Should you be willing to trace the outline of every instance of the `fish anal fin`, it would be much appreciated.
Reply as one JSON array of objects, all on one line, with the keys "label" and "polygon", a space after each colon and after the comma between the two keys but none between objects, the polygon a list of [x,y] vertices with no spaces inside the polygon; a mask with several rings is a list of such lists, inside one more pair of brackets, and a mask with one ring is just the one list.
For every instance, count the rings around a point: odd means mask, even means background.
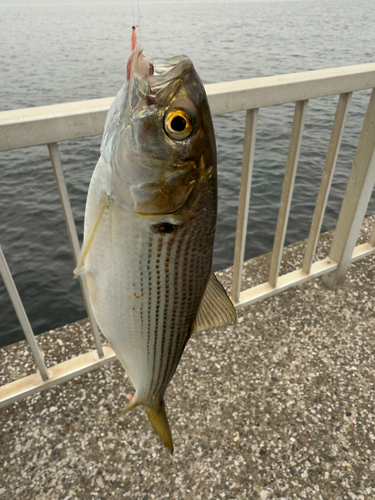
[{"label": "fish anal fin", "polygon": [[84,261],[88,253],[91,246],[92,242],[101,220],[105,210],[108,205],[110,198],[106,193],[103,197],[97,217],[93,226],[89,234],[87,239],[84,244],[82,249],[80,258],[76,268],[73,272],[75,277],[78,277],[82,272],[84,264]]},{"label": "fish anal fin", "polygon": [[225,325],[235,325],[237,321],[237,317],[235,307],[221,284],[216,277],[214,273],[211,273],[208,279],[204,293],[195,319],[192,326],[191,333],[198,332]]},{"label": "fish anal fin", "polygon": [[146,407],[146,411],[150,422],[153,428],[165,446],[166,446],[172,454],[174,450],[171,432],[165,410],[164,402],[162,402],[160,408],[156,408]]},{"label": "fish anal fin", "polygon": [[117,415],[117,419],[120,418],[127,413],[139,405],[139,404],[134,396],[132,398],[126,406],[124,410],[123,410]]}]

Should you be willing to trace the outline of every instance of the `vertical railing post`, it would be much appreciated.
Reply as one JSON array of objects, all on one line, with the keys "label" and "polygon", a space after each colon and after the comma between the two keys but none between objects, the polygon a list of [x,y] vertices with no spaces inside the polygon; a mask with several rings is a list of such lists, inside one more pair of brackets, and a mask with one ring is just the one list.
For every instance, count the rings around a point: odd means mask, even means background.
[{"label": "vertical railing post", "polygon": [[282,191],[278,218],[271,260],[269,275],[269,283],[272,287],[276,287],[279,274],[279,269],[282,257],[283,250],[290,208],[291,204],[294,185],[297,169],[302,138],[308,103],[308,100],[296,102],[293,124],[291,134],[290,143]]},{"label": "vertical railing post", "polygon": [[[68,193],[66,185],[57,143],[50,143],[48,147],[58,190],[65,220],[71,245],[75,262],[77,265],[80,253],[80,247],[76,228],[73,216]],[[79,278],[85,305],[91,325],[92,330],[99,357],[103,357],[104,355],[99,332],[90,304],[85,276],[80,276]]]},{"label": "vertical railing post", "polygon": [[38,346],[36,342],[35,337],[30,324],[15,284],[0,245],[0,275],[2,276],[4,283],[17,315],[26,339],[31,349],[35,361],[41,376],[44,381],[48,380],[48,375],[46,367],[44,363]]},{"label": "vertical railing post", "polygon": [[320,186],[318,194],[304,258],[302,269],[305,274],[310,274],[312,263],[315,253],[325,212],[327,202],[338,156],[352,94],[347,93],[340,95],[335,118],[332,129],[330,141],[327,153]]},{"label": "vertical railing post", "polygon": [[247,110],[246,118],[243,153],[242,167],[240,185],[237,223],[233,271],[232,294],[232,299],[234,303],[238,303],[241,289],[242,279],[242,274],[244,258],[248,218],[252,178],[254,157],[258,113],[258,109]]},{"label": "vertical railing post", "polygon": [[323,281],[328,288],[333,289],[345,281],[345,276],[350,263],[353,252],[372,192],[375,181],[375,88],[371,96],[361,133],[342,206],[330,251],[329,258],[338,263],[337,270],[323,277]]}]

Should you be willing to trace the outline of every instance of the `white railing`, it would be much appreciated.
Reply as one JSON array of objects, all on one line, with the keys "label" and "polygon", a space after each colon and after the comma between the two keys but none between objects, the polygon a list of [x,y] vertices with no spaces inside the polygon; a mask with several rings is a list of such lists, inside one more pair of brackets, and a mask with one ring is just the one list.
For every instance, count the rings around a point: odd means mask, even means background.
[{"label": "white railing", "polygon": [[[327,287],[334,288],[344,280],[349,263],[375,253],[375,226],[367,243],[355,247],[362,221],[365,215],[375,181],[375,90],[371,96],[329,255],[324,259],[313,263],[314,256],[329,193],[352,93],[357,91],[375,88],[375,63],[362,65],[207,85],[206,89],[213,115],[246,110],[246,118],[233,273],[232,298],[237,308],[245,306],[322,275]],[[268,281],[252,288],[242,291],[242,274],[250,198],[258,112],[259,107],[295,102],[295,110]],[[103,132],[105,117],[113,98],[102,99],[9,111],[0,113],[0,151],[15,149],[44,144],[48,147],[75,261],[79,255],[79,243],[66,186],[57,143],[66,140],[98,135]],[[280,277],[279,272],[307,108],[308,100],[329,95],[340,95],[302,268]],[[0,407],[89,371],[113,360],[115,356],[111,348],[101,345],[99,333],[90,308],[85,280],[81,278],[81,286],[97,349],[49,368],[45,366],[3,254],[0,247],[0,271],[37,364],[38,372],[0,388]]]}]

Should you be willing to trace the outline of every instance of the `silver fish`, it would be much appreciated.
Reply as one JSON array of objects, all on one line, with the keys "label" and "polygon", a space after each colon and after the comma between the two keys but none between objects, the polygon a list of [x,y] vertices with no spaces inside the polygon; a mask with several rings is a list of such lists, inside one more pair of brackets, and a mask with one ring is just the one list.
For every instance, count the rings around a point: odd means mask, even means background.
[{"label": "silver fish", "polygon": [[164,394],[176,370],[191,333],[226,324],[236,324],[236,314],[232,303],[211,271],[217,209],[216,147],[211,115],[203,85],[188,57],[181,56],[151,64],[144,56],[140,46],[136,45],[130,56],[127,67],[127,80],[119,92],[108,113],[101,145],[101,155],[91,178],[86,205],[82,257],[75,274],[81,272],[84,265],[92,308],[99,327],[112,346],[135,388],[135,394],[124,411],[143,405],[153,427],[166,447],[173,453],[173,444],[164,404]]}]

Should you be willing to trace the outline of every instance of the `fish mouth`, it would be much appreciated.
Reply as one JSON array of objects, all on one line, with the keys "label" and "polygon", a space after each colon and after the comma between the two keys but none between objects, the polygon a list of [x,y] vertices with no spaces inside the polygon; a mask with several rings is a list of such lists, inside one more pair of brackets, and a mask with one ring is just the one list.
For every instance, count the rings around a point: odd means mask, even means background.
[{"label": "fish mouth", "polygon": [[137,75],[146,78],[154,73],[154,66],[148,59],[144,57],[142,47],[137,43],[135,47],[131,53],[128,60],[127,65],[127,80],[131,82],[135,77]]},{"label": "fish mouth", "polygon": [[183,55],[178,56],[165,60],[158,60],[150,61],[144,57],[142,48],[138,43],[129,58],[127,66],[127,73],[129,84],[129,104],[131,105],[132,113],[138,112],[140,108],[152,106],[166,106],[179,89],[185,76],[191,71],[193,66],[191,61],[187,56]]}]

